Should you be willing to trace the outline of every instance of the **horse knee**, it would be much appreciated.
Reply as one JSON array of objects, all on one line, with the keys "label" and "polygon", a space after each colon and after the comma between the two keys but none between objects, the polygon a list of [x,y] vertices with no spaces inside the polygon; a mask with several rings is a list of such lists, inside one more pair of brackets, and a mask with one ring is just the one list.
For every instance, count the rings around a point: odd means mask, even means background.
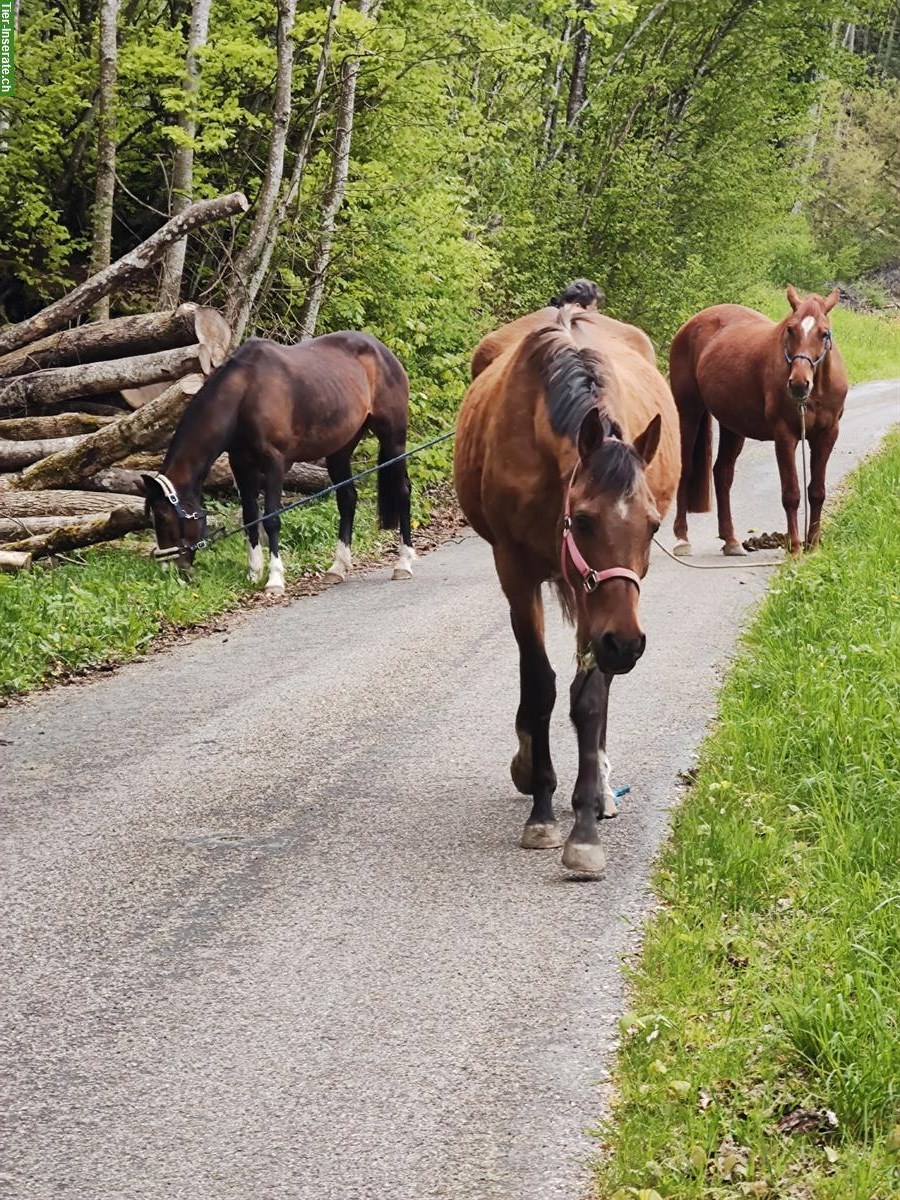
[{"label": "horse knee", "polygon": [[810,505],[823,506],[826,496],[826,492],[824,487],[814,488],[811,485],[808,493]]},{"label": "horse knee", "polygon": [[784,489],[782,492],[782,503],[785,510],[794,510],[798,509],[800,501],[800,493],[798,487]]}]

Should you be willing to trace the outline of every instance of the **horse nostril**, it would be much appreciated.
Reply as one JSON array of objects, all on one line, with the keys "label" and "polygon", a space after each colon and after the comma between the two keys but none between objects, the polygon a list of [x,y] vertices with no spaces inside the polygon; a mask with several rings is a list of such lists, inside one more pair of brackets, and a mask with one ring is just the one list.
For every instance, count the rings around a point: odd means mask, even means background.
[{"label": "horse nostril", "polygon": [[632,665],[643,655],[646,645],[646,635],[642,634],[635,638],[621,638],[614,633],[608,632],[602,635],[599,645],[601,659],[617,664],[628,663]]}]

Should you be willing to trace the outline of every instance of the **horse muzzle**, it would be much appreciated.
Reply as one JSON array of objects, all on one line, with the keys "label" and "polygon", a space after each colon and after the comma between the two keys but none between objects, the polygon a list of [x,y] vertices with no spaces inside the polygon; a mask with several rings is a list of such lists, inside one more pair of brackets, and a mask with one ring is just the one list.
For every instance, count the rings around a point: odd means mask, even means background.
[{"label": "horse muzzle", "polygon": [[630,672],[644,653],[646,646],[646,635],[641,633],[633,637],[622,637],[611,631],[603,634],[593,645],[595,662],[601,671],[611,674],[624,674]]}]

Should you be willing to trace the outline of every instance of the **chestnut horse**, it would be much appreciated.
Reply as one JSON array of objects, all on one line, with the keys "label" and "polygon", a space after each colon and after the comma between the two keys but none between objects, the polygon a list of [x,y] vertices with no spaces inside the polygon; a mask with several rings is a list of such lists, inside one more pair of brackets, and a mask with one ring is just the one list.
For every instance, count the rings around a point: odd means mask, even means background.
[{"label": "chestnut horse", "polygon": [[[848,386],[844,363],[833,341],[829,315],[840,297],[836,289],[826,298],[813,294],[801,299],[792,285],[786,289],[791,311],[779,324],[751,308],[721,304],[704,310],[682,325],[670,348],[670,381],[680,417],[682,461],[674,533],[679,540],[675,553],[690,554],[686,513],[710,511],[710,475],[714,476],[720,536],[726,556],[746,553],[734,530],[730,500],[735,464],[746,438],[774,442],[791,552],[799,552],[798,508],[800,499],[796,465],[796,446],[801,437],[803,418],[810,452],[809,523],[806,539],[807,548],[818,544],[827,463],[837,438]],[[712,417],[719,421],[719,448],[712,473]]]},{"label": "chestnut horse", "polygon": [[578,735],[579,769],[572,801],[576,821],[564,847],[563,864],[577,874],[601,875],[605,866],[597,819],[616,815],[605,747],[609,687],[613,675],[632,670],[647,643],[638,616],[640,581],[648,569],[651,540],[674,493],[679,471],[677,414],[667,384],[653,362],[633,348],[625,338],[609,336],[606,319],[570,305],[542,320],[480,373],[469,388],[460,413],[455,454],[455,484],[460,503],[473,528],[490,544],[520,653],[521,698],[515,724],[520,746],[510,768],[515,786],[534,801],[520,844],[529,850],[562,845],[552,801],[557,782],[550,754],[549,724],[556,697],[555,676],[545,651],[541,584],[555,583],[565,611],[576,625],[578,668],[570,693],[570,714]]},{"label": "chestnut horse", "polygon": [[485,336],[476,348],[471,359],[471,376],[474,380],[492,361],[531,331],[553,323],[556,319],[558,310],[567,305],[577,305],[584,310],[594,313],[600,329],[610,338],[624,341],[655,363],[655,353],[651,341],[641,329],[597,313],[596,309],[605,298],[597,284],[587,279],[578,279],[571,282],[559,297],[546,307],[524,316]]},{"label": "chestnut horse", "polygon": [[[324,458],[333,484],[351,478],[351,453],[369,430],[379,442],[379,463],[403,454],[406,446],[409,388],[406,373],[393,353],[372,335],[338,331],[289,347],[258,338],[247,341],[214,373],[188,405],[171,441],[161,473],[142,476],[157,538],[156,558],[187,564],[193,560],[192,546],[205,535],[206,516],[201,505],[201,488],[215,459],[226,450],[242,501],[244,522],[258,521],[260,489],[264,496],[265,527],[270,555],[267,591],[279,593],[284,589],[284,569],[279,554],[280,509],[284,474],[291,463]],[[415,555],[411,542],[410,487],[405,460],[378,472],[378,508],[383,528],[399,528],[401,544],[393,579],[411,578]],[[348,574],[357,492],[351,483],[336,492],[339,521],[338,548],[326,578],[339,583]],[[263,556],[257,523],[248,528],[250,579],[257,582],[263,575]]]}]

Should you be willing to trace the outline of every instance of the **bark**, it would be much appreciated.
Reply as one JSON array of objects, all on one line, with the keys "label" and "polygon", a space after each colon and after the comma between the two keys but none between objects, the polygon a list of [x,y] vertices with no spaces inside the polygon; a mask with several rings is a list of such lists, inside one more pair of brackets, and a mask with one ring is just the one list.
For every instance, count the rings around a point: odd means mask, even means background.
[{"label": "bark", "polygon": [[219,198],[197,202],[168,222],[142,243],[120,259],[84,282],[58,301],[28,319],[0,331],[0,355],[4,355],[67,325],[90,308],[97,300],[128,284],[159,259],[169,245],[199,226],[248,210],[248,203],[243,193],[233,193]]},{"label": "bark", "polygon": [[32,440],[0,440],[0,472],[12,471],[31,464],[54,453],[72,448],[86,435],[74,435],[67,437]]},{"label": "bark", "polygon": [[[54,515],[22,517],[0,517],[0,544],[17,541],[57,530],[72,525],[77,518],[71,515]],[[104,512],[112,511],[111,497],[107,497],[109,507]]]},{"label": "bark", "polygon": [[[574,129],[579,120],[585,98],[591,43],[591,34],[580,17],[575,37],[574,52],[566,114],[566,127],[570,130]],[[578,6],[581,13],[590,12],[593,6],[590,0],[585,0]]]},{"label": "bark", "polygon": [[[143,497],[142,473],[162,470],[164,454],[141,453],[132,455],[116,465],[100,472],[84,482],[84,488],[99,491],[111,491]],[[285,491],[310,494],[328,486],[331,480],[325,467],[307,463],[298,463],[290,467],[285,475],[283,486]],[[215,493],[231,492],[237,493],[227,456],[223,455],[215,461],[204,485],[204,491]]]},{"label": "bark", "polygon": [[[183,139],[175,150],[173,164],[171,212],[174,216],[185,210],[191,202],[193,189],[194,140],[196,135],[195,101],[200,81],[200,65],[198,53],[206,44],[211,0],[193,0],[183,83],[185,108],[178,116],[178,124]],[[163,265],[159,297],[160,307],[166,307],[177,304],[179,300],[187,245],[186,239],[181,239],[169,247]]]},{"label": "bark", "polygon": [[[98,154],[93,215],[93,240],[91,260],[91,273],[96,274],[109,266],[111,255],[112,229],[116,168],[116,93],[117,71],[117,29],[119,0],[100,0],[99,14],[100,26],[99,51],[100,56],[98,118]],[[98,299],[92,311],[94,317],[100,321],[109,317],[108,293]]]},{"label": "bark", "polygon": [[0,518],[24,518],[51,516],[67,516],[72,517],[107,513],[113,509],[123,507],[138,510],[144,506],[138,497],[115,494],[99,495],[92,491],[77,490],[15,491],[0,491]]},{"label": "bark", "polygon": [[32,554],[28,552],[14,551],[9,551],[0,549],[0,571],[11,573],[30,568],[32,560]]},{"label": "bark", "polygon": [[[330,261],[338,213],[343,203],[348,175],[355,107],[356,88],[360,66],[359,55],[351,55],[343,62],[330,178],[323,201],[318,238],[314,253],[309,288],[300,317],[300,340],[306,340],[314,335],[323,296],[326,276]],[[372,0],[360,0],[359,11],[364,18],[369,15]]]},{"label": "bark", "polygon": [[36,557],[43,557],[115,539],[129,532],[148,527],[149,522],[142,505],[140,510],[122,508],[78,522],[74,522],[61,528],[38,536],[22,539],[7,545],[4,549],[29,553]]},{"label": "bark", "polygon": [[250,278],[238,309],[233,317],[235,327],[234,344],[239,344],[242,339],[259,292],[268,273],[277,239],[291,206],[300,195],[304,176],[309,160],[313,141],[320,117],[334,30],[343,0],[331,0],[320,53],[314,89],[312,107],[307,119],[295,159],[288,187],[283,194],[267,231],[257,264]]},{"label": "bark", "polygon": [[230,330],[226,321],[217,310],[188,303],[174,310],[121,317],[109,321],[93,322],[53,334],[0,358],[0,378],[25,375],[40,370],[146,354],[197,343],[209,347],[213,366],[219,365],[227,354],[230,341]]},{"label": "bark", "polygon": [[250,231],[246,243],[236,257],[226,313],[234,332],[233,347],[238,344],[243,335],[249,315],[248,297],[250,280],[257,266],[274,216],[283,177],[285,149],[291,111],[291,89],[293,65],[293,49],[292,34],[297,0],[278,0],[278,17],[276,31],[277,68],[273,115],[273,125],[266,166]]},{"label": "bark", "polygon": [[95,395],[156,382],[176,380],[189,373],[201,372],[205,375],[212,369],[210,352],[203,346],[196,345],[146,355],[37,372],[0,383],[0,414],[9,414],[32,407],[43,408],[74,398]]},{"label": "bark", "polygon": [[556,58],[548,102],[545,111],[542,138],[542,146],[544,158],[549,154],[553,144],[558,118],[559,102],[562,85],[562,81],[571,33],[572,23],[571,19],[567,17],[564,23]]},{"label": "bark", "polygon": [[55,454],[19,472],[0,479],[0,491],[13,489],[34,490],[45,488],[64,488],[75,485],[125,458],[131,453],[160,445],[171,435],[190,398],[181,380],[171,386],[165,393],[140,409],[87,437],[70,450]]},{"label": "bark", "polygon": [[0,438],[14,440],[32,440],[67,437],[79,434],[93,432],[107,425],[116,418],[77,413],[68,413],[46,416],[38,416],[14,419],[0,420]]}]

